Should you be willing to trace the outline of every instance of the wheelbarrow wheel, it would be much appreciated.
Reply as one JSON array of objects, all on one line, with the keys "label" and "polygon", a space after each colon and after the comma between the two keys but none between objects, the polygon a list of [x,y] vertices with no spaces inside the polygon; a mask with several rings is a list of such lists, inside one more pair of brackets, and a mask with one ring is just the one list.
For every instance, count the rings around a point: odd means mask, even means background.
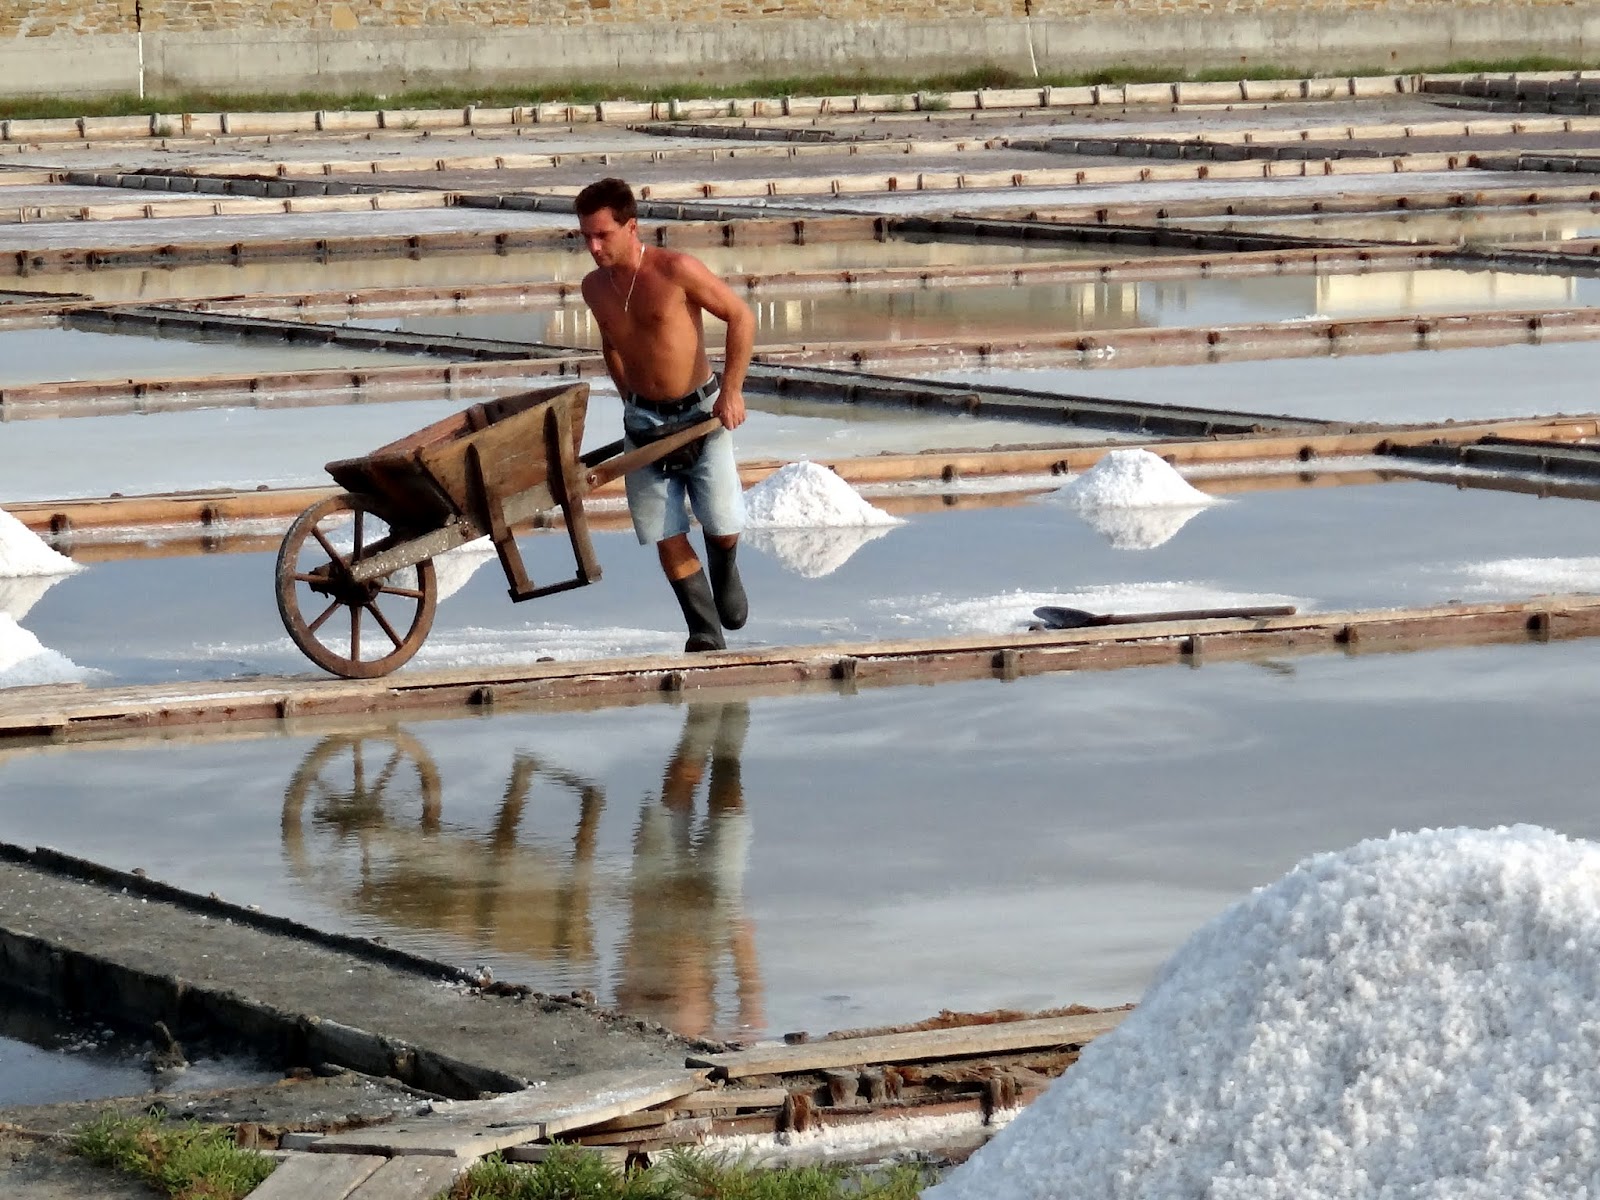
[{"label": "wheelbarrow wheel", "polygon": [[421,646],[431,628],[437,601],[436,575],[431,559],[399,568],[380,578],[359,582],[350,577],[353,566],[397,540],[381,510],[366,496],[342,493],[314,504],[297,518],[286,533],[277,558],[276,585],[279,611],[290,638],[312,661],[329,672],[348,678],[373,678],[388,674],[409,660]]}]

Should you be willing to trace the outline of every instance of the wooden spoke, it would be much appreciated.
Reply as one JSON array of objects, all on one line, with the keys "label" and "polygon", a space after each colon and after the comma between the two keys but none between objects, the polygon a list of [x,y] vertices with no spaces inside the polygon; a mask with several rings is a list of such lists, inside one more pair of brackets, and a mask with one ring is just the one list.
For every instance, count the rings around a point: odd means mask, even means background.
[{"label": "wooden spoke", "polygon": [[310,531],[328,555],[330,560],[344,564],[348,562],[334,547],[319,527],[313,526]]},{"label": "wooden spoke", "polygon": [[360,615],[363,607],[359,605],[351,605],[349,609],[350,617],[350,659],[354,662],[360,662]]},{"label": "wooden spoke", "polygon": [[339,601],[335,600],[314,620],[307,627],[308,632],[315,633],[318,628],[341,606]]},{"label": "wooden spoke", "polygon": [[369,601],[365,606],[396,648],[402,646],[402,640],[380,610],[375,602]]},{"label": "wooden spoke", "polygon": [[394,595],[414,599],[423,599],[423,592],[419,589],[383,585],[378,589],[381,594]]}]

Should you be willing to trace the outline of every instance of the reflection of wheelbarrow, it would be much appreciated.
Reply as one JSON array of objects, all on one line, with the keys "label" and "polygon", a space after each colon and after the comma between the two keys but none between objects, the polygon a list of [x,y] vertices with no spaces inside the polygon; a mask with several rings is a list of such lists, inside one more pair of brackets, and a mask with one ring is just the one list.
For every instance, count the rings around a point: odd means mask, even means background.
[{"label": "reflection of wheelbarrow", "polygon": [[442,933],[454,944],[557,965],[562,985],[595,987],[593,966],[598,956],[592,906],[599,827],[606,798],[602,789],[587,778],[519,751],[514,758],[500,806],[487,830],[469,815],[444,823],[441,773],[422,742],[402,728],[374,727],[371,731],[329,735],[313,746],[295,771],[284,793],[282,836],[286,862],[295,879],[342,911],[401,933],[422,935],[431,946]]},{"label": "reflection of wheelbarrow", "polygon": [[[329,463],[326,469],[346,491],[310,506],[287,530],[275,572],[279,610],[291,639],[318,666],[349,679],[384,676],[413,657],[431,628],[438,596],[432,558],[487,534],[494,542],[515,602],[582,586],[601,578],[582,505],[592,491],[718,428],[710,417],[626,454],[620,441],[580,455],[588,393],[588,384],[534,391],[476,405],[363,457]],[[538,587],[529,579],[511,530],[517,524],[556,506],[562,510],[576,565],[573,577]]]}]

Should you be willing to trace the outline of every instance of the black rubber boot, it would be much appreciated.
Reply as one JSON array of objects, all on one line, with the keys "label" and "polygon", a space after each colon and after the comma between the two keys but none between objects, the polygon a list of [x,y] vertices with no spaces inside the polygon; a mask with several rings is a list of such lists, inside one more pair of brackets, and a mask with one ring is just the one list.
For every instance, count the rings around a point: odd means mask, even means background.
[{"label": "black rubber boot", "polygon": [[724,649],[725,645],[718,619],[716,604],[705,571],[700,569],[685,578],[671,581],[671,585],[676,595],[688,627],[690,635],[685,644],[685,651],[698,652]]},{"label": "black rubber boot", "polygon": [[712,539],[706,538],[707,563],[721,625],[728,630],[738,630],[744,626],[748,617],[748,600],[738,570],[736,560],[737,544],[724,548]]}]

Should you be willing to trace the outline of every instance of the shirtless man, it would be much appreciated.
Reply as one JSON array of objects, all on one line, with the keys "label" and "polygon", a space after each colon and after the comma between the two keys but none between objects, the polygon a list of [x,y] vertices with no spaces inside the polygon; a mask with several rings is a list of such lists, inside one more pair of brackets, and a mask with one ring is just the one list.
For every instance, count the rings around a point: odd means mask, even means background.
[{"label": "shirtless man", "polygon": [[[662,428],[714,415],[724,426],[693,445],[687,464],[676,454],[625,476],[630,513],[640,544],[656,543],[661,566],[676,595],[688,627],[687,652],[724,649],[723,629],[742,628],[749,609],[736,564],[737,540],[744,523],[743,495],[729,433],[746,419],[742,388],[754,341],[755,317],[732,290],[695,257],[640,241],[634,194],[624,181],[608,177],[583,188],[576,201],[579,228],[597,268],[583,280],[582,293],[600,329],[607,368],[624,401],[624,433],[631,450]],[[725,322],[727,328],[721,387],[708,362],[703,324],[705,312]],[[689,541],[689,505],[704,530],[709,579]]]}]

